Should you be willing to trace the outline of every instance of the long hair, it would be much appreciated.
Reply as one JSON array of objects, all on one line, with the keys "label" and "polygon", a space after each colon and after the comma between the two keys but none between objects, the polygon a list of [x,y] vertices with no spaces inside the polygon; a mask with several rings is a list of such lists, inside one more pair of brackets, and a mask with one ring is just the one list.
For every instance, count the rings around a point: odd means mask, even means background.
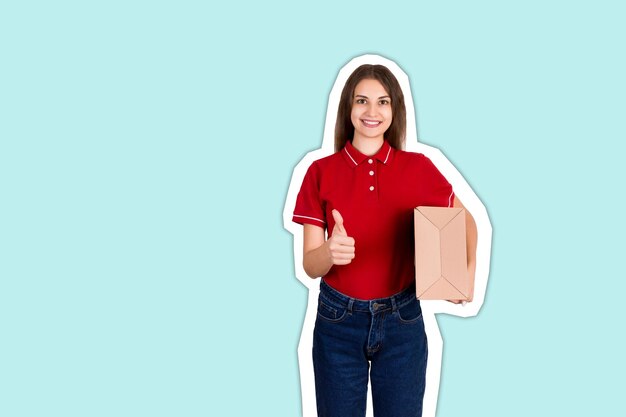
[{"label": "long hair", "polygon": [[354,134],[354,127],[351,120],[351,114],[355,88],[360,81],[364,79],[373,79],[379,81],[383,86],[391,98],[392,114],[392,122],[384,136],[391,146],[397,149],[403,149],[404,147],[406,132],[406,111],[403,92],[396,78],[388,68],[382,65],[376,65],[366,64],[357,68],[349,77],[342,91],[339,104],[335,128],[335,152],[341,151],[348,140],[352,141]]}]

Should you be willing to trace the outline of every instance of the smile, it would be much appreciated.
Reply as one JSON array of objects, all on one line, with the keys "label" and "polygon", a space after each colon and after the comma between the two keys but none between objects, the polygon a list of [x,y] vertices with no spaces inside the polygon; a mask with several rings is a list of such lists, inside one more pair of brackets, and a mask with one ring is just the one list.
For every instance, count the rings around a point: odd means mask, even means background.
[{"label": "smile", "polygon": [[361,122],[367,127],[377,127],[382,124],[382,121],[370,120],[365,119],[361,119]]}]

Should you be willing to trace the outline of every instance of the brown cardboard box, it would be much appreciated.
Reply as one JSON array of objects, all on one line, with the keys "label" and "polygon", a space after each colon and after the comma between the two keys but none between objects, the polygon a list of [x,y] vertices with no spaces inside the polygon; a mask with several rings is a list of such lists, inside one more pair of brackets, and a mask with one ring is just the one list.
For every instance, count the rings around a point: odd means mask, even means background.
[{"label": "brown cardboard box", "polygon": [[473,297],[474,282],[470,282],[467,266],[465,210],[461,208],[431,207],[421,206],[414,209],[416,281],[416,288],[417,298],[424,300],[463,300],[470,301]]}]

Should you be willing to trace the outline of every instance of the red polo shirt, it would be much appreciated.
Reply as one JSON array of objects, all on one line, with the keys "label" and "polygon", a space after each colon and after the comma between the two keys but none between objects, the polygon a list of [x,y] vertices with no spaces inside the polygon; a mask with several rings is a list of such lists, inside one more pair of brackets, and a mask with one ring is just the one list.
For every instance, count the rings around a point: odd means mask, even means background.
[{"label": "red polo shirt", "polygon": [[452,206],[454,196],[451,186],[430,160],[425,155],[393,149],[386,140],[376,155],[369,157],[361,153],[348,141],[342,151],[313,162],[306,174],[296,202],[293,221],[300,224],[309,223],[333,231],[334,221],[331,213],[334,208],[342,214],[347,234],[355,239],[355,257],[349,265],[334,265],[324,278],[329,285],[342,293],[352,297],[365,300],[390,296],[401,291],[410,285],[414,279],[413,209],[418,206]]}]

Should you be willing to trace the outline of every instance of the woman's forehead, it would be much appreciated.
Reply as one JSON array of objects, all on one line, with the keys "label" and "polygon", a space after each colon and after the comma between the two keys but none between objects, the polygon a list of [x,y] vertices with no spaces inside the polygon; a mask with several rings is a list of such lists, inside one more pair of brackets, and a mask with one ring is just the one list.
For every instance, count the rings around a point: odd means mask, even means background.
[{"label": "woman's forehead", "polygon": [[377,97],[389,95],[384,86],[378,80],[372,79],[362,79],[356,86],[354,92],[354,96],[358,95],[373,96]]}]

